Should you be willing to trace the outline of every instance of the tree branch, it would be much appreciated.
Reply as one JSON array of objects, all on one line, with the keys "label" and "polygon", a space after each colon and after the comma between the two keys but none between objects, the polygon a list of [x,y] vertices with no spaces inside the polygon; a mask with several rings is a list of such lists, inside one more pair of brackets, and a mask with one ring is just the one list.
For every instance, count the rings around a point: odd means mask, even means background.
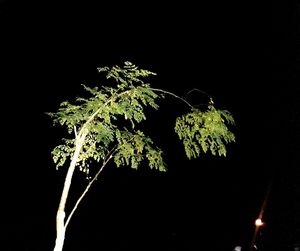
[{"label": "tree branch", "polygon": [[171,92],[166,91],[161,89],[153,88],[148,88],[154,91],[161,92],[169,95],[181,100],[182,101],[186,104],[191,108],[193,108],[193,104],[192,106],[188,101],[183,98],[182,98]]},{"label": "tree branch", "polygon": [[113,156],[114,152],[117,150],[116,146],[111,149],[111,150],[108,154],[106,158],[103,162],[101,167],[95,175],[94,177],[89,183],[81,195],[78,199],[75,204],[66,221],[65,225],[65,229],[66,229],[71,219],[71,218],[78,207],[78,206],[86,194],[89,190],[92,185],[97,179],[100,174],[103,170],[106,165],[110,160]]}]

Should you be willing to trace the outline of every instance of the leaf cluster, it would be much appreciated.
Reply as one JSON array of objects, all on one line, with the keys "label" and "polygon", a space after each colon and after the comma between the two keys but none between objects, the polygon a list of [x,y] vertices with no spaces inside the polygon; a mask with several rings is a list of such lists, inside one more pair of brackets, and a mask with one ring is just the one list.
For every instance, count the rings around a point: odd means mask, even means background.
[{"label": "leaf cluster", "polygon": [[114,156],[114,161],[118,167],[122,165],[130,165],[133,169],[137,169],[139,165],[143,160],[147,160],[148,164],[151,169],[157,169],[160,171],[166,171],[166,167],[162,157],[163,151],[157,147],[153,147],[153,142],[151,138],[144,135],[144,133],[139,130],[134,132],[124,131],[117,131],[116,136],[118,143],[118,150]]},{"label": "leaf cluster", "polygon": [[233,133],[227,127],[226,123],[230,124],[234,124],[234,120],[232,116],[228,111],[224,110],[217,110],[211,103],[205,112],[198,109],[194,108],[188,113],[176,119],[175,130],[179,137],[183,142],[186,155],[189,159],[199,157],[201,152],[205,153],[209,151],[214,155],[218,154],[220,156],[226,156],[226,148],[225,144],[235,141],[235,137]]},{"label": "leaf cluster", "polygon": [[[151,139],[145,136],[139,131],[135,132],[134,128],[137,124],[146,119],[144,111],[144,106],[149,106],[155,109],[158,109],[157,99],[164,95],[155,93],[143,79],[151,75],[156,75],[148,70],[139,69],[134,65],[129,62],[125,62],[124,67],[115,66],[111,68],[105,67],[97,69],[105,73],[107,79],[112,78],[116,83],[116,87],[110,87],[104,86],[91,88],[83,85],[90,97],[86,98],[81,97],[76,99],[74,104],[67,101],[61,103],[57,113],[48,113],[52,118],[54,123],[66,127],[69,134],[74,133],[75,139],[63,139],[63,144],[56,146],[52,152],[54,161],[57,168],[63,165],[67,159],[71,158],[75,148],[76,138],[80,136],[85,129],[87,132],[79,157],[78,165],[82,171],[88,173],[89,169],[89,164],[92,160],[98,162],[105,159],[113,148],[118,150],[113,152],[115,156],[114,160],[118,166],[131,163],[131,168],[136,168],[143,158],[143,153],[149,162],[150,167],[161,170],[165,169],[161,156],[161,151],[152,147],[152,143]],[[124,122],[129,121],[129,126]],[[124,126],[120,130],[120,124]],[[131,140],[127,140],[130,134]],[[137,147],[136,152],[133,148]],[[130,151],[129,144],[132,149]]]}]

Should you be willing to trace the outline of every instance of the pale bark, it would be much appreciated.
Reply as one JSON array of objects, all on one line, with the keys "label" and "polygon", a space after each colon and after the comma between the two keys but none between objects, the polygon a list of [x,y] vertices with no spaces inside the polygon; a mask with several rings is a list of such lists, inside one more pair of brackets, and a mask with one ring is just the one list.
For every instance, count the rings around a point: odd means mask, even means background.
[{"label": "pale bark", "polygon": [[57,233],[56,240],[55,244],[54,251],[62,251],[64,243],[65,237],[65,227],[64,223],[65,213],[64,211],[59,210],[57,211],[56,224],[56,229]]},{"label": "pale bark", "polygon": [[76,139],[76,147],[69,167],[64,184],[64,185],[59,205],[57,212],[56,223],[56,240],[55,244],[54,251],[62,251],[64,243],[65,237],[66,226],[65,225],[65,207],[68,196],[69,191],[70,189],[72,178],[79,156],[81,149],[84,143],[85,138],[87,134],[87,132],[86,131],[82,131],[78,136]]},{"label": "pale bark", "polygon": [[[59,205],[57,213],[56,222],[56,237],[55,246],[53,251],[62,251],[64,243],[65,237],[66,228],[67,224],[65,222],[65,207],[69,192],[71,184],[72,178],[76,165],[78,161],[79,155],[85,140],[86,135],[88,134],[88,130],[86,127],[96,116],[101,110],[104,107],[111,101],[113,97],[112,97],[94,113],[93,113],[85,123],[77,136],[76,126],[74,131],[76,136],[76,144],[74,153],[67,173]],[[129,91],[126,91],[120,94],[121,96]],[[69,222],[70,216],[67,221],[67,223]],[[73,213],[72,210],[70,217]],[[75,205],[76,210],[77,205]],[[80,202],[81,198],[79,201]]]}]

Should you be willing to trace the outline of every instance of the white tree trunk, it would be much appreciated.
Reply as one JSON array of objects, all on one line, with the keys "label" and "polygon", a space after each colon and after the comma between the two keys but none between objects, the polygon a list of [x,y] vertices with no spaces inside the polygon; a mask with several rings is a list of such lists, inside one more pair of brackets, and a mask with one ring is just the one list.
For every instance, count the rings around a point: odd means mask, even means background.
[{"label": "white tree trunk", "polygon": [[55,246],[53,251],[62,251],[65,239],[66,226],[65,225],[65,207],[68,196],[69,191],[71,184],[72,178],[76,165],[78,161],[79,155],[85,139],[87,132],[83,132],[77,137],[76,142],[76,146],[70,165],[66,176],[62,193],[59,205],[57,212],[56,223],[56,239]]},{"label": "white tree trunk", "polygon": [[66,229],[64,223],[65,214],[64,211],[58,211],[57,214],[56,223],[57,231],[57,235],[55,244],[54,251],[62,251],[64,243],[65,237],[65,231]]}]

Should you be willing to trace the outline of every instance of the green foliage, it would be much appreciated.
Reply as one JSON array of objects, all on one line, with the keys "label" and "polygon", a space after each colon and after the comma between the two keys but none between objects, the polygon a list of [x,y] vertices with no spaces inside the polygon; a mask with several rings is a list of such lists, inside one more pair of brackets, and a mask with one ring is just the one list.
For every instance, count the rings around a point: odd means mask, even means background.
[{"label": "green foliage", "polygon": [[144,79],[156,73],[141,69],[129,62],[125,62],[122,67],[116,66],[98,68],[99,72],[106,74],[106,79],[110,79],[116,82],[115,87],[100,86],[92,88],[83,86],[89,97],[78,97],[73,104],[68,101],[62,102],[56,113],[48,113],[56,124],[66,127],[69,134],[74,134],[74,139],[63,139],[63,144],[55,147],[52,153],[57,168],[64,165],[66,161],[72,159],[76,146],[82,143],[77,160],[77,167],[88,175],[91,161],[100,162],[112,157],[117,166],[128,165],[136,170],[143,161],[147,161],[150,168],[166,171],[166,168],[162,156],[162,151],[153,145],[152,140],[141,131],[136,129],[137,124],[146,119],[144,111],[145,106],[149,106],[155,109],[159,108],[157,100],[166,94],[177,97],[191,108],[191,112],[176,119],[175,131],[183,142],[188,158],[198,157],[202,149],[204,153],[210,150],[213,154],[226,155],[225,144],[234,141],[234,135],[228,129],[225,123],[233,124],[233,119],[229,112],[221,110],[216,110],[211,101],[207,111],[203,112],[193,107],[185,100],[172,93],[163,90],[151,88],[149,84],[144,82]]},{"label": "green foliage", "polygon": [[63,125],[67,126],[69,134],[73,132],[74,127],[79,128],[87,122],[90,118],[96,116],[96,118],[110,125],[112,119],[117,120],[116,115],[123,115],[125,119],[127,119],[131,121],[134,126],[134,122],[140,123],[139,122],[146,118],[143,112],[143,106],[149,105],[158,110],[158,106],[155,101],[158,97],[163,97],[151,90],[150,86],[143,81],[140,77],[146,77],[155,73],[144,70],[138,70],[136,66],[126,61],[123,71],[119,66],[115,66],[110,69],[107,67],[99,68],[99,72],[106,72],[108,78],[114,78],[117,82],[117,88],[109,87],[104,86],[100,88],[96,87],[92,88],[83,85],[84,89],[92,95],[91,97],[87,99],[81,97],[76,99],[76,104],[74,105],[67,101],[61,103],[58,112],[54,113],[47,113],[52,117],[55,124]]},{"label": "green foliage", "polygon": [[57,170],[60,166],[63,166],[68,158],[70,158],[74,152],[74,140],[72,139],[63,139],[64,143],[55,147],[52,152],[54,163],[56,163],[56,166]]},{"label": "green foliage", "polygon": [[235,142],[235,137],[233,133],[229,131],[228,127],[226,126],[225,121],[230,124],[234,124],[233,118],[229,112],[225,110],[217,110],[211,103],[205,112],[203,112],[198,109],[193,108],[191,112],[180,117],[176,119],[175,130],[179,137],[183,142],[186,154],[189,159],[199,157],[201,150],[205,153],[209,150],[214,155],[218,154],[219,156],[223,155],[226,156],[226,149],[225,144],[231,142]]},{"label": "green foliage", "polygon": [[[117,88],[103,86],[92,88],[83,85],[85,90],[92,96],[88,98],[77,98],[74,105],[67,101],[61,103],[58,112],[54,113],[48,113],[53,119],[54,123],[62,126],[66,126],[69,133],[74,133],[77,138],[83,130],[87,130],[88,132],[81,150],[77,164],[81,171],[88,173],[90,161],[94,161],[98,162],[105,159],[112,149],[119,149],[113,152],[115,161],[118,166],[125,164],[130,164],[132,168],[137,168],[139,163],[145,158],[149,161],[149,166],[163,171],[165,167],[161,157],[162,152],[152,146],[152,142],[150,138],[145,136],[139,131],[134,131],[135,125],[146,119],[144,111],[144,106],[149,106],[155,109],[159,109],[155,100],[164,96],[156,93],[151,89],[149,84],[143,82],[143,78],[156,74],[146,70],[141,70],[129,62],[125,62],[124,67],[115,66],[111,68],[106,67],[97,69],[101,72],[106,73],[106,78],[113,78],[117,83]],[[74,154],[76,139],[64,139],[64,144],[55,147],[52,152],[54,161],[58,169],[62,165]],[[121,131],[118,128],[122,120],[125,130]],[[126,121],[130,122],[128,127]],[[128,138],[130,134],[131,139]]]},{"label": "green foliage", "polygon": [[163,161],[162,156],[162,152],[159,148],[153,147],[153,141],[148,137],[144,135],[144,133],[138,130],[134,132],[125,131],[121,131],[117,130],[116,132],[116,136],[118,143],[118,150],[114,157],[115,162],[118,167],[122,165],[130,165],[133,169],[137,169],[139,165],[144,159],[148,160],[149,167],[151,168],[157,169],[161,171],[166,171],[165,163]]}]

